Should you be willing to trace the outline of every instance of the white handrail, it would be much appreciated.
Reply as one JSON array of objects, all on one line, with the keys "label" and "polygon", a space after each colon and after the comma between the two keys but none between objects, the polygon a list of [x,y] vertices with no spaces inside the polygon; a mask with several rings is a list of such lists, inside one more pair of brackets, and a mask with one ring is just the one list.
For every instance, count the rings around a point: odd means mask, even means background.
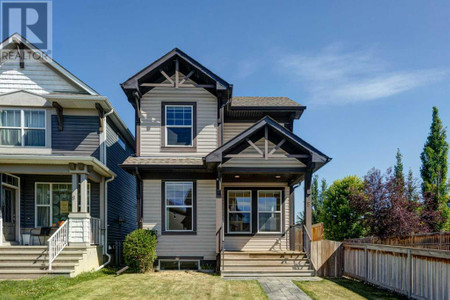
[{"label": "white handrail", "polygon": [[49,270],[52,270],[52,264],[53,262],[60,253],[68,244],[68,224],[69,220],[66,220],[58,229],[48,240],[49,266]]}]

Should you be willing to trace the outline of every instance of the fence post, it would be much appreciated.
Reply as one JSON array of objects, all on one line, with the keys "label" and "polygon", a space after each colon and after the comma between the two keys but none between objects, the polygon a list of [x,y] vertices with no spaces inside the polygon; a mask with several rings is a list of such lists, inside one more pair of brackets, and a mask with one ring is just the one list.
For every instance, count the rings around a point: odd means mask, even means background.
[{"label": "fence post", "polygon": [[368,279],[368,252],[367,245],[365,245],[364,248],[364,256],[365,262],[364,266],[365,265],[364,279],[367,283]]},{"label": "fence post", "polygon": [[406,286],[407,294],[408,298],[411,298],[412,290],[412,266],[411,249],[408,249],[407,252],[406,274]]},{"label": "fence post", "polygon": [[439,234],[439,250],[442,250],[442,230]]}]

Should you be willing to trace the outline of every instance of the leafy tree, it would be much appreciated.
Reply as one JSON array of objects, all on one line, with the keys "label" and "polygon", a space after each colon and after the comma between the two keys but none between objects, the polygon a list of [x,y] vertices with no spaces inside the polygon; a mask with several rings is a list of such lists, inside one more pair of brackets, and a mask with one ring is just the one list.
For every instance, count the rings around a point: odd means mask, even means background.
[{"label": "leafy tree", "polygon": [[347,176],[341,180],[337,180],[328,188],[324,194],[323,210],[322,212],[321,219],[324,224],[324,234],[326,239],[339,241],[350,238],[360,237],[363,232],[363,227],[360,213],[351,208],[350,199],[352,194],[361,192],[364,188],[364,184],[362,180],[356,176]]},{"label": "leafy tree", "polygon": [[446,140],[446,129],[439,117],[438,111],[437,107],[433,107],[432,119],[432,123],[430,128],[430,132],[421,155],[422,167],[421,165],[422,189],[423,196],[430,201],[434,201],[435,205],[427,205],[424,209],[435,209],[441,211],[442,215],[442,218],[440,222],[435,225],[435,230],[450,229],[450,209],[448,206],[449,197],[448,192],[449,188],[447,182],[448,160],[448,154],[449,146]]},{"label": "leafy tree", "polygon": [[364,191],[359,193],[355,192],[351,201],[352,207],[363,216],[363,221],[368,235],[377,236],[383,238],[398,236],[399,237],[420,231],[422,229],[417,207],[418,203],[410,200],[404,186],[399,185],[397,174],[390,169],[383,176],[378,169],[371,169],[364,178]]}]

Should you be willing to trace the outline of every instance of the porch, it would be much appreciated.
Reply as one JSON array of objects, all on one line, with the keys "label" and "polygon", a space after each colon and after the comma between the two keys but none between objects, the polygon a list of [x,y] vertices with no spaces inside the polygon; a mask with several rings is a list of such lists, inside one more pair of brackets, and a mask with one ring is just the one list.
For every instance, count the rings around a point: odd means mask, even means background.
[{"label": "porch", "polygon": [[[6,262],[18,272],[21,267],[25,271],[29,271],[37,266],[36,262],[46,260],[46,264],[41,264],[40,272],[45,269],[52,270],[52,264],[58,265],[58,259],[64,259],[64,253],[74,254],[74,248],[78,254],[77,269],[94,268],[103,262],[103,255],[106,251],[106,222],[105,183],[109,177],[114,177],[113,173],[97,160],[90,157],[75,158],[71,157],[35,157],[27,159],[22,156],[9,159],[7,163],[3,163],[0,155],[0,177],[1,201],[0,230],[1,234],[0,245],[0,277],[6,277],[6,266],[2,266],[2,262]],[[35,259],[35,264],[30,265],[28,259]],[[99,257],[92,260],[87,257]]]},{"label": "porch", "polygon": [[[14,174],[2,173],[1,178],[1,212],[0,225],[2,236],[0,246],[17,245],[41,246],[46,245],[49,239],[60,227],[67,227],[70,243],[102,244],[104,229],[102,225],[101,212],[102,201],[100,193],[100,183],[91,180],[81,174],[63,175],[42,175]],[[77,197],[72,200],[72,193]]]}]

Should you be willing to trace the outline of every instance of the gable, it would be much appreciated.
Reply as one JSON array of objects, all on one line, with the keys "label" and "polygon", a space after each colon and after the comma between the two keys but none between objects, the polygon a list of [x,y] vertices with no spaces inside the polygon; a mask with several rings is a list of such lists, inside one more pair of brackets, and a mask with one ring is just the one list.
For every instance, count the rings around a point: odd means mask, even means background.
[{"label": "gable", "polygon": [[[282,149],[278,149],[275,153],[278,155],[276,157],[272,157],[267,160],[263,156],[257,157],[249,157],[252,156],[258,156],[257,150],[249,145],[250,146],[240,152],[240,156],[234,157],[230,159],[223,164],[223,167],[237,167],[260,168],[265,168],[272,167],[281,168],[285,167],[289,168],[296,167],[305,167],[307,166],[295,158],[291,157],[287,157],[288,153]],[[266,139],[262,138],[253,144],[260,149],[264,149],[265,145],[264,145]],[[270,151],[277,146],[269,140],[268,144]],[[284,155],[286,157],[281,157]]]},{"label": "gable", "polygon": [[[267,116],[262,119],[215,150],[206,156],[205,161],[208,164],[223,164],[231,159],[238,158],[264,158],[265,161],[278,157],[294,158],[309,168],[317,170],[332,159],[327,156],[311,145],[269,117]],[[251,146],[256,150],[256,154],[246,154],[242,152]],[[262,149],[256,145],[261,139],[264,139],[264,146]],[[269,148],[269,142],[276,146]],[[278,152],[281,150],[285,151],[285,154]]]},{"label": "gable", "polygon": [[11,51],[7,59],[0,64],[0,93],[7,93],[19,90],[29,91],[38,94],[45,94],[58,92],[65,93],[80,93],[85,92],[80,88],[75,86],[41,60],[34,59],[31,51],[25,51],[24,60],[24,68],[20,68],[20,56],[18,55],[18,51]]}]

